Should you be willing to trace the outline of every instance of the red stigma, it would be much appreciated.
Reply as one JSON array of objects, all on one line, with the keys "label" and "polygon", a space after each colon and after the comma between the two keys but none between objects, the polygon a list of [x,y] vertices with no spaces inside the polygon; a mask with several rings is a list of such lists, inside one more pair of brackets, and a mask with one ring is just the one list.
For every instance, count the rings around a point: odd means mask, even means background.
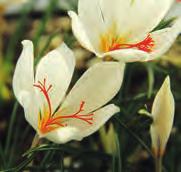
[{"label": "red stigma", "polygon": [[114,41],[112,41],[112,45],[110,46],[109,51],[112,51],[121,49],[136,48],[142,51],[148,52],[148,53],[152,52],[152,49],[154,45],[154,41],[150,35],[149,33],[146,38],[142,41],[134,44],[123,44],[117,43]]},{"label": "red stigma", "polygon": [[43,83],[39,81],[38,80],[38,84],[34,84],[33,86],[39,88],[40,89],[40,93],[41,91],[45,97],[48,104],[49,112],[49,116],[51,116],[52,112],[52,110],[50,98],[48,94],[48,93],[52,87],[52,85],[49,85],[47,89],[46,86],[46,80],[44,77]]},{"label": "red stigma", "polygon": [[52,118],[51,122],[59,121],[61,119],[69,118],[73,118],[81,120],[89,124],[94,124],[92,123],[93,117],[91,116],[95,115],[93,113],[87,114],[82,114],[80,113],[84,111],[83,107],[84,108],[85,103],[83,100],[80,104],[80,106],[77,112],[74,113],[69,115],[54,117],[56,118]]},{"label": "red stigma", "polygon": [[[38,127],[41,133],[44,134],[45,134],[58,128],[67,126],[62,119],[70,119],[70,118],[82,120],[90,125],[94,124],[93,123],[93,117],[94,113],[86,114],[82,114],[82,113],[84,110],[85,102],[83,101],[81,101],[78,111],[72,114],[63,116],[61,115],[57,115],[61,112],[60,111],[56,113],[52,113],[52,107],[50,98],[49,94],[48,94],[52,87],[52,85],[49,85],[47,88],[46,85],[46,78],[45,80],[44,78],[43,83],[39,81],[38,80],[38,84],[34,84],[33,86],[39,88],[40,92],[42,92],[47,102],[48,106],[48,114],[45,107],[43,110],[43,112],[42,112],[40,112],[39,116]],[[42,117],[41,114],[41,113],[42,113]]]}]

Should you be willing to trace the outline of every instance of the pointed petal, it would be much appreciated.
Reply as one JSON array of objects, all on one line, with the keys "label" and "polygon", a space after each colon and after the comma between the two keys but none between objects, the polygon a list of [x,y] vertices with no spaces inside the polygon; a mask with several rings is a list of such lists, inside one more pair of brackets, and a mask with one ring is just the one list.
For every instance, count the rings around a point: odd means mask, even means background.
[{"label": "pointed petal", "polygon": [[110,104],[94,112],[92,124],[88,124],[85,122],[78,119],[72,119],[66,122],[68,126],[72,126],[76,128],[79,130],[76,140],[82,140],[82,138],[86,137],[94,133],[95,132],[103,125],[116,113],[120,111],[119,107],[115,106],[114,104]]},{"label": "pointed petal", "polygon": [[[120,36],[121,35],[129,34],[130,39],[137,37],[139,37],[149,32],[155,28],[163,18],[165,16],[172,4],[173,0],[148,0],[144,1],[136,0],[114,0],[114,2],[109,0],[93,0],[95,1],[99,1],[100,7],[102,11],[105,21],[106,24],[115,22],[117,25]],[[94,13],[93,9],[84,7],[86,10],[86,12],[92,10]],[[88,0],[81,0],[84,1],[90,1]]]},{"label": "pointed petal", "polygon": [[82,25],[85,29],[85,31],[91,43],[94,47],[94,48],[98,48],[99,44],[99,38],[100,34],[104,31],[105,28],[104,19],[102,15],[102,10],[101,12],[100,4],[99,0],[79,0],[78,7],[78,15],[82,24]]},{"label": "pointed petal", "polygon": [[150,55],[150,57],[146,60],[152,60],[159,57],[168,51],[168,50],[174,42],[181,31],[181,18],[177,19],[176,20],[172,27],[164,29],[157,31],[154,32],[150,34],[154,41],[155,41],[155,45],[153,51]]},{"label": "pointed petal", "polygon": [[117,93],[121,87],[124,73],[124,70],[125,64],[121,64],[116,62],[103,62],[95,65],[87,70],[83,75],[77,82],[68,95],[60,108],[60,113],[63,114],[71,114],[76,113],[80,106],[80,103],[84,100],[85,104],[83,108],[84,109],[83,113],[86,114],[90,112],[94,111],[102,106],[112,99]]},{"label": "pointed petal", "polygon": [[75,66],[75,58],[72,50],[69,48],[68,47],[65,43],[62,43],[60,47],[58,48],[57,49],[62,56],[66,63],[68,67],[70,74],[73,74]]},{"label": "pointed petal", "polygon": [[80,19],[75,12],[71,11],[69,11],[68,14],[71,17],[72,21],[72,30],[75,36],[81,45],[90,51],[93,51],[94,53],[94,50],[86,33],[85,29],[82,24],[80,20]]},{"label": "pointed petal", "polygon": [[13,78],[13,90],[16,97],[21,105],[23,105],[23,102],[22,97],[24,94],[25,93],[26,95],[26,92],[30,92],[33,90],[34,74],[33,64],[34,60],[33,53],[33,46],[32,42],[28,40],[24,40],[22,43],[23,45],[23,49],[21,54],[16,65],[16,66]]},{"label": "pointed petal", "polygon": [[155,98],[153,104],[151,113],[153,118],[153,122],[150,129],[151,136],[152,142],[152,147],[156,156],[163,155],[165,149],[173,124],[175,107],[174,100],[172,93],[170,89],[170,79],[171,78],[167,77],[162,85]]},{"label": "pointed petal", "polygon": [[[46,85],[47,89],[50,85],[52,85],[51,89],[48,91],[52,107],[52,112],[54,112],[54,111],[60,103],[60,102],[65,95],[66,91],[67,90],[71,80],[75,64],[75,59],[72,51],[64,44],[63,43],[60,47],[50,52],[44,57],[42,58],[37,67],[36,76],[36,82],[34,83],[38,83],[38,81],[43,82],[45,78],[46,80]],[[40,93],[45,103],[45,98],[41,92]]]}]

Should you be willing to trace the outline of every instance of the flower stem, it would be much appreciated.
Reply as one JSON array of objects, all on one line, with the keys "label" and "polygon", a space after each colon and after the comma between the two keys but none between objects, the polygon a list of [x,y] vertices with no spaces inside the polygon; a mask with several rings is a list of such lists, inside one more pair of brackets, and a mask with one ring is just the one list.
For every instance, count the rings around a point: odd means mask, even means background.
[{"label": "flower stem", "polygon": [[155,172],[162,172],[162,156],[157,156],[159,157],[155,157]]},{"label": "flower stem", "polygon": [[31,149],[37,147],[39,144],[40,139],[39,138],[38,134],[35,134],[35,135],[32,142],[30,149],[31,147]]},{"label": "flower stem", "polygon": [[[40,142],[40,139],[38,135],[39,134],[35,134],[35,135],[32,142],[30,149],[32,149],[38,146]],[[27,166],[28,167],[34,166],[33,165],[33,159],[32,162],[31,160]],[[31,152],[28,156],[28,158],[31,157],[32,153]],[[28,170],[24,170],[26,171],[22,171],[25,172],[31,172]]]}]

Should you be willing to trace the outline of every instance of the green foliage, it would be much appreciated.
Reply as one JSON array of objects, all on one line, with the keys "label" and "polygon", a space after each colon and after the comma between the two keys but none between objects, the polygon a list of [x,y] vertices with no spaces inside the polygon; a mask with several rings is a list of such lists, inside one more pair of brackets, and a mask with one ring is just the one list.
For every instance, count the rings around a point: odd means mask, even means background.
[{"label": "green foliage", "polygon": [[[30,148],[35,133],[25,121],[23,111],[14,98],[9,102],[1,102],[0,108],[4,109],[0,112],[0,118],[6,121],[7,125],[3,131],[0,130],[0,170],[3,172],[17,172],[25,170],[41,172],[40,171],[79,171],[98,171],[127,172],[146,172],[153,171],[153,156],[150,147],[149,127],[152,121],[149,116],[139,114],[138,111],[144,108],[146,103],[149,112],[156,92],[167,74],[171,75],[172,87],[176,101],[176,110],[175,127],[168,145],[166,156],[163,160],[165,171],[181,172],[181,146],[181,122],[179,114],[180,110],[181,94],[180,90],[181,76],[181,70],[169,64],[164,66],[156,62],[151,62],[147,63],[140,63],[128,64],[126,68],[125,77],[123,86],[118,94],[112,102],[120,106],[121,112],[115,115],[109,123],[113,123],[116,134],[116,152],[112,154],[107,154],[101,145],[100,137],[97,133],[85,139],[81,142],[73,142],[62,145],[52,144],[45,140],[42,141],[42,144],[34,148]],[[30,22],[30,16],[34,13],[33,8],[35,1],[32,2],[22,10],[21,14],[17,21],[15,32],[9,41],[5,53],[4,64],[7,63],[11,66],[14,66],[18,56],[17,48],[21,40],[28,36],[26,32],[28,22]],[[40,44],[42,36],[46,31],[45,29],[48,22],[52,20],[57,13],[56,8],[57,0],[51,0],[47,8],[39,19],[41,21],[32,38],[36,48]],[[60,29],[56,28],[48,37],[44,45],[40,50],[36,49],[36,60],[35,65],[46,52],[53,39],[59,36]],[[70,31],[63,34],[66,42],[74,48],[76,47],[76,43]],[[76,69],[75,73],[77,76],[73,83],[79,78],[85,69]],[[171,21],[160,24],[156,29],[157,30],[169,25]],[[60,14],[65,16],[65,13]]]}]

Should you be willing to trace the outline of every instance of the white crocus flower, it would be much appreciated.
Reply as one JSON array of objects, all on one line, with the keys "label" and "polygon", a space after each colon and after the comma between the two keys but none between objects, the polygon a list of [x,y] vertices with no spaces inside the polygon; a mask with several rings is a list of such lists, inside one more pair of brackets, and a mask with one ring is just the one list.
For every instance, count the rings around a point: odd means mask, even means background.
[{"label": "white crocus flower", "polygon": [[163,156],[168,139],[170,135],[171,130],[173,125],[174,116],[174,112],[175,108],[174,99],[172,93],[170,89],[170,79],[171,78],[167,77],[164,82],[157,94],[154,100],[153,107],[152,105],[152,110],[151,114],[153,119],[153,122],[150,129],[151,136],[152,142],[152,147],[154,154],[156,157],[160,157]]},{"label": "white crocus flower", "polygon": [[164,17],[172,4],[172,0],[122,0],[79,0],[78,9],[78,16],[74,11],[69,11],[68,13],[72,20],[72,29],[74,34],[81,44],[81,45],[94,53],[99,57],[110,56],[117,60],[127,62],[141,61],[145,61],[152,60],[160,56],[167,51],[172,44],[176,38],[181,29],[181,19],[176,20],[174,24],[170,27],[160,30],[152,32],[152,31],[160,22]]},{"label": "white crocus flower", "polygon": [[16,97],[24,109],[26,119],[38,133],[40,137],[44,137],[56,143],[64,143],[73,140],[79,140],[93,133],[109,119],[114,114],[119,111],[119,108],[113,104],[111,104],[101,107],[114,97],[121,87],[124,70],[124,65],[116,62],[103,62],[93,66],[87,70],[74,86],[67,96],[65,95],[70,83],[74,69],[75,63],[75,59],[71,50],[64,44],[63,44],[58,48],[50,52],[44,57],[40,61],[36,69],[35,78],[34,77],[34,72],[33,65],[34,61],[33,54],[33,45],[31,41],[26,40],[22,42],[23,44],[23,51],[17,63],[13,79],[13,89]]}]

